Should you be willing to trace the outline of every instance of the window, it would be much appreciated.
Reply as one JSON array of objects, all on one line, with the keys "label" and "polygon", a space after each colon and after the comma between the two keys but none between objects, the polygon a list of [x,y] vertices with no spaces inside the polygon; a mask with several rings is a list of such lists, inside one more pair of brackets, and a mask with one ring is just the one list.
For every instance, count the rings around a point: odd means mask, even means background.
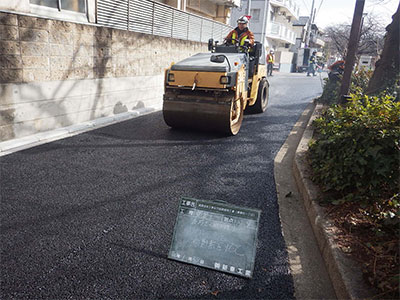
[{"label": "window", "polygon": [[86,1],[84,0],[30,0],[30,3],[42,6],[44,6],[57,9],[61,11],[61,10],[65,10],[77,12],[82,13],[86,13]]},{"label": "window", "polygon": [[251,9],[250,12],[251,17],[251,21],[256,21],[257,23],[260,19],[260,9]]},{"label": "window", "polygon": [[54,8],[58,8],[58,0],[30,0],[31,5],[32,4],[35,4],[49,7]]},{"label": "window", "polygon": [[85,23],[89,22],[94,23],[95,21],[95,6],[96,0],[29,0],[30,6],[30,13],[42,16],[66,21],[81,22]]}]

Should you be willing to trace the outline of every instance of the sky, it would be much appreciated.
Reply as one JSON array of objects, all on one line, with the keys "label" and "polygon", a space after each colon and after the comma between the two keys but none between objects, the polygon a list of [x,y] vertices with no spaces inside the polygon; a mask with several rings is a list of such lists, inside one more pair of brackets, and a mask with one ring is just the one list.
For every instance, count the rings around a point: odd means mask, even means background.
[{"label": "sky", "polygon": [[[315,0],[315,7],[317,11],[315,23],[319,28],[324,28],[327,26],[340,23],[346,23],[351,24],[354,12],[356,0]],[[364,13],[368,13],[370,15],[374,15],[381,23],[385,27],[392,21],[391,17],[395,12],[399,4],[399,0],[365,0]],[[301,16],[305,15],[309,16],[311,12],[312,0],[295,0],[301,8],[300,11]]]}]

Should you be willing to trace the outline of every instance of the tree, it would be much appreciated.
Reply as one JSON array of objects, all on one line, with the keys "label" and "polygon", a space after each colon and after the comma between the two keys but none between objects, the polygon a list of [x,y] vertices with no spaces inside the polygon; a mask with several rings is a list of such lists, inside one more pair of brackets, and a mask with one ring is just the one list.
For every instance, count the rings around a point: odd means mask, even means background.
[{"label": "tree", "polygon": [[[383,50],[380,59],[376,63],[376,67],[372,77],[369,82],[367,90],[367,94],[374,94],[378,93],[383,90],[389,88],[395,88],[396,82],[398,85],[399,79],[399,72],[400,68],[399,59],[399,47],[400,25],[400,2],[396,12],[392,17],[392,22],[386,28],[387,33],[385,37]],[[397,100],[399,100],[399,95],[397,95]]]},{"label": "tree", "polygon": [[[364,55],[369,55],[373,56],[377,55],[379,50],[381,50],[383,46],[384,32],[384,28],[379,19],[379,18],[371,14],[364,17],[363,24],[360,35],[360,39],[357,54],[357,56]],[[329,41],[327,46],[329,51],[327,52],[335,52],[339,54],[344,58],[346,55],[346,51],[349,41],[350,32],[351,26],[350,24],[342,23],[325,28],[325,35],[328,37]]]}]

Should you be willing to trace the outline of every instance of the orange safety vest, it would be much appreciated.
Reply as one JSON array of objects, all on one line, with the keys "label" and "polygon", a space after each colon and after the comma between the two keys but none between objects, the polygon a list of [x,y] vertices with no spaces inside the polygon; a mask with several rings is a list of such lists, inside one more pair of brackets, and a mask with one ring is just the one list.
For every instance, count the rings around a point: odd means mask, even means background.
[{"label": "orange safety vest", "polygon": [[[245,41],[248,37],[249,36],[245,33],[241,33],[243,34],[238,38],[240,39],[239,44],[241,46],[243,46],[245,42]],[[236,40],[236,35],[237,35],[236,31],[234,32],[233,32],[232,36],[232,40]]]}]

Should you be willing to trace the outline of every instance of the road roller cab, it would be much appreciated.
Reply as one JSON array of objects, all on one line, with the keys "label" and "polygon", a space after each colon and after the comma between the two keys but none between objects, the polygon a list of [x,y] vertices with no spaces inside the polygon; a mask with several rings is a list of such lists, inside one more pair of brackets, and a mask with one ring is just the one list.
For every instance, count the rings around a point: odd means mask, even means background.
[{"label": "road roller cab", "polygon": [[269,85],[266,78],[265,65],[261,65],[259,60],[262,52],[262,45],[256,42],[254,47],[224,44],[220,45],[210,39],[208,46],[210,53],[199,53],[172,65],[165,72],[165,86],[163,102],[163,114],[166,124],[172,127],[183,128],[191,128],[221,132],[232,135],[238,134],[242,123],[244,110],[259,113],[265,112],[267,106]]}]

